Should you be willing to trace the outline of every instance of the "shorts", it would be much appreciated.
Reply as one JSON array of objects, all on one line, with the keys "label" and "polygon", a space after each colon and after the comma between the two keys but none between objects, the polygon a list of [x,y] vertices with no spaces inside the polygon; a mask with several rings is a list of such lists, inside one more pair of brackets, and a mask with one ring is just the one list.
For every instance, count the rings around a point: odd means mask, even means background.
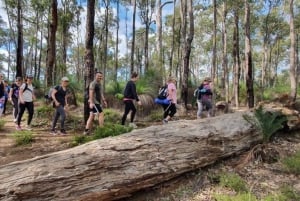
[{"label": "shorts", "polygon": [[98,113],[102,113],[103,112],[102,108],[100,104],[94,104],[96,105],[92,108],[93,109],[89,108],[90,113],[94,113],[94,114]]}]

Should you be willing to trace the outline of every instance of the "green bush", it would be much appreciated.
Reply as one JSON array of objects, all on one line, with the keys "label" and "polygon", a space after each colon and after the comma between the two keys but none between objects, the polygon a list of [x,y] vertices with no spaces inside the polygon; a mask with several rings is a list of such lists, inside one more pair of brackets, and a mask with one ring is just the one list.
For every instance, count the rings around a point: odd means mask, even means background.
[{"label": "green bush", "polygon": [[106,125],[106,122],[119,122],[121,118],[121,114],[117,111],[112,109],[104,109],[104,113],[105,123]]},{"label": "green bush", "polygon": [[26,145],[32,143],[34,140],[33,136],[31,131],[17,131],[13,133],[13,136],[15,140],[17,146],[18,145]]},{"label": "green bush", "polygon": [[283,128],[283,125],[287,120],[285,116],[281,116],[281,114],[277,112],[274,112],[264,111],[261,105],[259,108],[254,111],[254,116],[246,115],[243,116],[246,121],[247,121],[254,126],[259,130],[260,130],[263,136],[263,142],[265,143],[269,142],[273,134],[275,133],[282,128]]},{"label": "green bush", "polygon": [[291,173],[298,175],[300,175],[300,152],[299,150],[296,154],[289,157],[283,159],[282,162],[284,166],[285,170]]},{"label": "green bush", "polygon": [[75,135],[72,140],[70,144],[71,147],[77,146],[88,142],[93,140],[92,136],[80,135]]},{"label": "green bush", "polygon": [[280,193],[278,201],[293,201],[300,200],[300,193],[298,192],[290,186],[288,185],[282,185],[280,189]]},{"label": "green bush", "polygon": [[2,130],[3,129],[6,122],[2,119],[0,119],[0,130]]},{"label": "green bush", "polygon": [[236,192],[248,192],[247,186],[245,181],[238,175],[234,173],[224,173],[220,175],[220,185],[226,187],[227,187],[235,191]]},{"label": "green bush", "polygon": [[119,124],[115,124],[107,123],[102,127],[97,127],[94,133],[93,138],[94,139],[99,139],[111,136],[116,136],[125,133],[129,132],[134,128],[125,126]]}]

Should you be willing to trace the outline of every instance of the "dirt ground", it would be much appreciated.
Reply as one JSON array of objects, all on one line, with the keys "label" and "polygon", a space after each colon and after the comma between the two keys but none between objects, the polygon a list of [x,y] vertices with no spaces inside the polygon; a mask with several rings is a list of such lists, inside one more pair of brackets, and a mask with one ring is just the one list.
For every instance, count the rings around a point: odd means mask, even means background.
[{"label": "dirt ground", "polygon": [[[135,193],[129,198],[123,199],[123,201],[210,201],[214,200],[211,196],[217,193],[226,194],[234,194],[228,189],[222,188],[215,184],[209,179],[209,175],[213,175],[222,172],[237,172],[247,183],[253,193],[259,198],[263,198],[268,194],[272,194],[276,193],[282,184],[290,184],[300,191],[300,181],[299,176],[285,173],[282,169],[282,165],[280,161],[275,163],[270,163],[256,162],[250,163],[239,169],[236,169],[236,166],[243,156],[236,156],[223,161],[210,166],[193,172],[187,173],[179,177],[172,180],[145,190]],[[12,119],[12,114],[0,117],[6,121],[4,130],[0,131],[0,166],[15,161],[28,159],[37,156],[66,149],[70,147],[70,142],[74,133],[64,136],[60,135],[52,136],[49,132],[49,127],[45,126],[41,127],[33,127],[33,132],[35,141],[32,144],[24,146],[16,146],[13,136],[15,129],[15,125]],[[300,132],[291,134],[287,133],[277,137],[272,144],[280,153],[281,158],[291,155],[300,150]]]}]

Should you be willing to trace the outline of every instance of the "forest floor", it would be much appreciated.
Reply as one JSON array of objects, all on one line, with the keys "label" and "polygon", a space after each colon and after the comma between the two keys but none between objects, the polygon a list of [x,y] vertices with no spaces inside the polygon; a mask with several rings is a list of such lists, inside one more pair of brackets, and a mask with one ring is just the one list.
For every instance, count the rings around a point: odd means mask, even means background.
[{"label": "forest floor", "polygon": [[[273,163],[267,163],[255,161],[247,164],[241,168],[237,169],[236,166],[246,155],[239,155],[218,162],[211,166],[187,173],[172,180],[150,188],[141,191],[134,194],[129,198],[123,199],[123,201],[211,201],[216,200],[212,197],[217,194],[234,194],[233,191],[227,188],[221,187],[210,179],[211,175],[215,175],[224,172],[236,172],[248,185],[254,195],[261,200],[268,195],[277,193],[280,188],[283,184],[289,184],[296,188],[300,193],[300,181],[299,176],[287,173],[283,170],[281,161]],[[6,123],[3,130],[0,133],[0,166],[16,161],[23,160],[50,153],[70,148],[70,142],[75,134],[81,134],[83,131],[73,131],[66,135],[58,135],[54,136],[49,133],[49,125],[38,127],[40,126],[33,127],[34,142],[29,145],[21,146],[16,146],[13,134],[16,130],[11,113],[1,117]],[[286,135],[284,134],[275,138],[271,145],[279,151],[281,159],[293,154],[300,150],[300,132]]]}]

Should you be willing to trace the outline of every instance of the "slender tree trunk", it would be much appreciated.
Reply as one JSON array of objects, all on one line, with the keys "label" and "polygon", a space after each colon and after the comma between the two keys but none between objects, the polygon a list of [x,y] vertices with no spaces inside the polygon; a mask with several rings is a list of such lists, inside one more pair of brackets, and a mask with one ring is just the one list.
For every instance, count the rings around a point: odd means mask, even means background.
[{"label": "slender tree trunk", "polygon": [[131,67],[130,71],[131,73],[134,72],[134,63],[135,47],[135,27],[136,19],[135,21],[136,15],[136,0],[133,0],[133,13],[132,28],[132,39],[131,54],[131,63],[130,67]]},{"label": "slender tree trunk", "polygon": [[20,0],[18,0],[17,5],[17,27],[18,31],[17,42],[17,46],[16,71],[16,76],[18,77],[22,77],[23,75],[23,32],[22,15],[22,1]]},{"label": "slender tree trunk", "polygon": [[115,62],[114,77],[113,75],[115,81],[116,80],[117,80],[118,64],[118,60],[119,44],[119,21],[120,23],[119,12],[120,12],[119,9],[119,4],[120,4],[118,0],[117,2],[117,22],[115,23],[117,23],[116,27],[117,25],[116,30],[116,43],[115,58]]},{"label": "slender tree trunk", "polygon": [[238,9],[237,7],[234,11],[234,19],[235,25],[233,35],[233,53],[234,71],[234,95],[235,105],[238,109],[239,107],[239,94],[240,86],[239,88],[240,70],[240,60],[239,53],[240,55],[239,46],[239,16]]},{"label": "slender tree trunk", "polygon": [[49,36],[48,51],[48,59],[47,66],[46,81],[47,87],[53,85],[53,76],[55,75],[54,68],[56,57],[56,35],[58,19],[57,10],[57,0],[52,0],[51,9],[51,15],[52,19],[51,19]]},{"label": "slender tree trunk", "polygon": [[[170,72],[172,72],[174,63],[173,62],[175,47],[175,26],[176,20],[175,16],[176,10],[176,0],[174,0],[173,9],[172,24],[172,41],[171,48],[170,63]],[[164,75],[166,74],[164,71]]]},{"label": "slender tree trunk", "polygon": [[296,41],[295,29],[294,20],[294,12],[293,8],[294,0],[290,0],[289,2],[290,14],[290,38],[291,42],[290,51],[290,73],[291,87],[291,91],[290,96],[292,101],[294,101],[296,100],[297,92],[297,84],[296,65],[296,47],[295,49]]},{"label": "slender tree trunk", "polygon": [[253,79],[252,54],[251,50],[250,23],[250,6],[248,0],[245,0],[245,60],[246,76],[246,80],[247,96],[248,106],[249,108],[253,108],[254,106],[254,98]]},{"label": "slender tree trunk", "polygon": [[226,102],[230,101],[229,100],[229,78],[228,73],[229,75],[228,68],[227,49],[227,33],[226,24],[227,12],[227,8],[226,1],[224,1],[223,4],[223,13],[221,14],[222,16],[222,42],[223,44],[222,59],[223,77],[222,82],[223,89],[225,93],[224,92]]},{"label": "slender tree trunk", "polygon": [[213,0],[213,8],[214,6],[213,17],[213,47],[212,59],[211,76],[213,82],[214,82],[216,74],[216,70],[217,66],[216,67],[217,62],[216,64],[217,58],[216,45],[217,29],[217,5],[216,0]]},{"label": "slender tree trunk", "polygon": [[[109,24],[108,20],[109,16],[109,12],[110,0],[104,1],[105,3],[105,35],[104,46],[103,63],[103,72],[104,74],[105,75],[107,67],[107,60],[108,44],[108,28]],[[102,90],[105,90],[105,82],[106,76],[104,76],[103,79],[104,86],[103,84],[104,89]]]},{"label": "slender tree trunk", "polygon": [[149,30],[151,22],[151,20],[149,18],[149,0],[146,0],[146,6],[145,10],[146,8],[145,15],[145,33],[144,54],[144,64],[145,72],[149,71],[148,70],[149,64],[149,60],[148,51],[149,47],[148,43],[149,37]]},{"label": "slender tree trunk", "polygon": [[[94,35],[95,30],[94,26],[95,8],[95,0],[87,0],[87,11],[86,26],[85,47],[85,58],[84,56],[85,61],[85,65],[84,86],[84,92],[87,87],[89,83],[93,80],[94,76],[94,62],[93,45]],[[87,99],[85,99],[84,104],[84,117],[85,123],[87,120],[89,115],[89,111]]]}]

